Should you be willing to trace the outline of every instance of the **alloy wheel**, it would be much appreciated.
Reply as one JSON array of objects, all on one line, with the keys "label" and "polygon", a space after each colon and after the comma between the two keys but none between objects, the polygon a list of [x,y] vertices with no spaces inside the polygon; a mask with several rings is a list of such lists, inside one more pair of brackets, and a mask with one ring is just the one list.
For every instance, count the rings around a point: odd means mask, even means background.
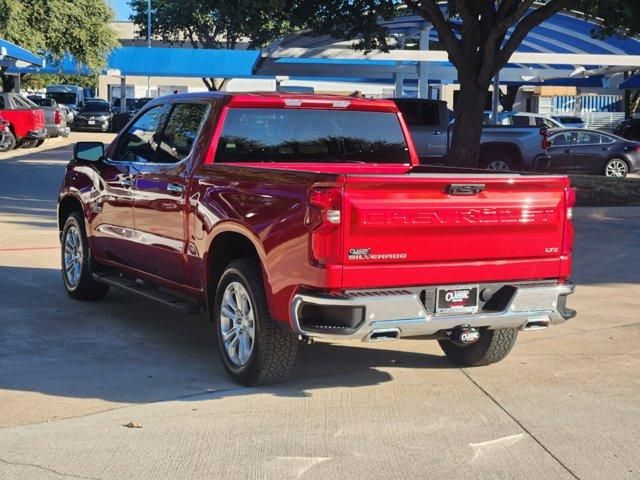
[{"label": "alloy wheel", "polygon": [[255,322],[254,309],[247,291],[240,282],[231,282],[225,289],[222,300],[220,314],[220,331],[228,359],[237,367],[242,367],[249,361],[254,347],[255,339]]},{"label": "alloy wheel", "polygon": [[511,169],[509,165],[509,164],[504,161],[500,160],[490,162],[487,166],[486,169],[490,170],[505,171],[510,171]]},{"label": "alloy wheel", "polygon": [[613,159],[607,163],[605,170],[605,175],[608,177],[625,177],[628,172],[628,168],[626,163],[622,160],[617,159]]},{"label": "alloy wheel", "polygon": [[82,245],[80,234],[76,226],[72,225],[67,229],[64,241],[64,270],[65,276],[70,287],[74,288],[78,286],[82,271],[83,254]]}]

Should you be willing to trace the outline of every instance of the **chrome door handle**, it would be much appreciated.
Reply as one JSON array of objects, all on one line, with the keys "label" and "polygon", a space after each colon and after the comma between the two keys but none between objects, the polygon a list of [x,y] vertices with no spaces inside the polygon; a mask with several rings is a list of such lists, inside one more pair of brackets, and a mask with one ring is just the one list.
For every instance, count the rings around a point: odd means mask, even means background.
[{"label": "chrome door handle", "polygon": [[132,188],[134,184],[134,183],[133,179],[127,178],[125,178],[120,181],[120,183],[121,185],[126,188]]},{"label": "chrome door handle", "polygon": [[184,187],[182,184],[176,183],[171,183],[167,185],[166,189],[168,192],[175,193],[183,193],[184,191]]}]

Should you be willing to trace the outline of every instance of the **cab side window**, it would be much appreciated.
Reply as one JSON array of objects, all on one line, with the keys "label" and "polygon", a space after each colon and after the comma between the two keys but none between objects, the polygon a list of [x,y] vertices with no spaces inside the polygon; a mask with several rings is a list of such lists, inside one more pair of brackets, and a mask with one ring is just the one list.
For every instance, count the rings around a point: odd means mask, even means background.
[{"label": "cab side window", "polygon": [[184,104],[180,103],[173,106],[169,118],[162,132],[155,162],[164,163],[176,163],[187,157],[190,153],[209,111],[209,104],[201,103]]},{"label": "cab side window", "polygon": [[117,161],[138,162],[153,162],[156,154],[158,136],[166,119],[167,105],[157,105],[148,110],[136,119],[124,134],[117,145],[113,159]]}]

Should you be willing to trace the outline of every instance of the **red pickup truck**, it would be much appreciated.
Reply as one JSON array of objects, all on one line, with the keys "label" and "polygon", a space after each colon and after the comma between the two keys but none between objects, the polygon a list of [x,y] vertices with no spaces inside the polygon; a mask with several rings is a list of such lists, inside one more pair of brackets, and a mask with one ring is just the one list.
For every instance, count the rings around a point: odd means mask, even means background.
[{"label": "red pickup truck", "polygon": [[71,297],[87,301],[102,298],[110,287],[119,287],[186,311],[208,311],[217,333],[220,358],[233,380],[249,386],[279,381],[292,367],[299,342],[311,339],[381,341],[417,336],[438,340],[447,357],[461,365],[484,365],[503,359],[512,348],[519,331],[541,329],[574,317],[565,300],[575,290],[570,278],[573,233],[571,210],[575,197],[566,177],[499,173],[420,165],[401,113],[391,101],[310,95],[202,93],[161,97],[144,106],[106,150],[102,143],[77,142],[60,191],[58,217],[62,248],[62,278]]},{"label": "red pickup truck", "polygon": [[20,147],[28,143],[39,144],[44,141],[46,134],[44,119],[44,111],[36,107],[29,101],[23,97],[15,93],[0,93],[0,118],[9,123],[10,131],[6,136],[0,151],[5,151],[10,150],[16,147]]}]

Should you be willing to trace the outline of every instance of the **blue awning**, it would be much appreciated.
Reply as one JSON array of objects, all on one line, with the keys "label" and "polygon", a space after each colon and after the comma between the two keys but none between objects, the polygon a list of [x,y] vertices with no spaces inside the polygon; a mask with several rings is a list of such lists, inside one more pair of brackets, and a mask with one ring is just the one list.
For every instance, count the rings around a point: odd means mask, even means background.
[{"label": "blue awning", "polygon": [[640,89],[640,75],[636,75],[626,80],[619,85],[619,89]]},{"label": "blue awning", "polygon": [[44,66],[44,60],[33,53],[13,43],[3,39],[0,39],[0,67],[8,67],[19,66],[17,67],[34,66],[40,67]]},{"label": "blue awning", "polygon": [[[260,55],[260,51],[246,50],[228,50],[173,48],[120,47],[113,50],[107,59],[107,69],[118,69],[125,76],[187,77],[238,78],[251,77],[255,65]],[[67,55],[60,61],[55,63],[51,62],[44,68],[29,67],[8,69],[10,73],[76,74],[91,74],[90,70],[85,66],[78,64],[73,57]]]},{"label": "blue awning", "polygon": [[108,60],[108,68],[117,69],[124,75],[154,76],[165,77],[197,77],[232,78],[251,77],[254,66],[260,55],[260,51],[244,50],[225,50],[203,49],[123,47],[113,51]]}]

